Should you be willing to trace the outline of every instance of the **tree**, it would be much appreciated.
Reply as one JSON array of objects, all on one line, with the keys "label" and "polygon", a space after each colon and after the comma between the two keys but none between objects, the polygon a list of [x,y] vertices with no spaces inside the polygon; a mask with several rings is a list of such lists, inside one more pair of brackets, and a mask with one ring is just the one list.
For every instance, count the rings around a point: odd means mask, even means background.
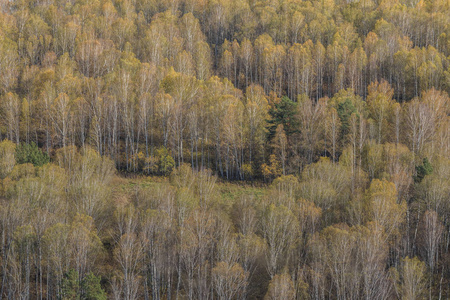
[{"label": "tree", "polygon": [[371,224],[367,227],[363,226],[357,226],[349,227],[343,224],[337,224],[324,229],[319,233],[314,234],[308,245],[308,249],[312,259],[312,265],[313,269],[321,272],[312,276],[325,276],[320,279],[315,279],[312,283],[322,285],[323,289],[338,299],[345,299],[348,297],[362,299],[372,299],[376,298],[383,299],[389,297],[391,286],[385,267],[387,260],[387,244],[384,240],[384,233]]},{"label": "tree", "polygon": [[286,207],[282,205],[268,204],[262,213],[261,220],[260,219],[261,232],[267,244],[267,248],[265,257],[267,265],[267,271],[271,278],[272,278],[289,263],[288,249],[293,245],[295,238],[295,234],[297,223],[296,219],[292,212]]},{"label": "tree", "polygon": [[286,133],[287,137],[289,137],[298,131],[299,122],[295,117],[298,110],[298,104],[290,99],[284,95],[277,103],[273,103],[269,111],[270,118],[268,121],[268,135],[271,140],[274,136],[277,128],[279,124],[282,124]]},{"label": "tree", "polygon": [[300,94],[304,94],[309,97],[311,96],[313,92],[315,72],[315,62],[312,57],[313,44],[310,40],[303,45],[299,44],[295,44],[288,50],[287,59],[287,65],[286,67],[288,84],[287,87],[289,97],[293,98]]},{"label": "tree", "polygon": [[306,155],[308,164],[314,161],[316,151],[321,148],[320,143],[323,139],[322,138],[324,130],[324,122],[322,122],[326,112],[326,99],[320,99],[317,103],[313,100],[309,99],[306,95],[300,95],[298,101],[298,119],[300,126],[301,144],[300,146]]},{"label": "tree", "polygon": [[114,258],[118,265],[118,267],[112,279],[112,283],[113,295],[115,299],[136,299],[141,291],[138,288],[142,278],[139,276],[140,272],[140,262],[143,257],[143,250],[144,245],[139,241],[137,227],[139,224],[138,219],[139,215],[132,204],[119,207],[114,213],[116,229],[114,235],[115,243],[114,254]]},{"label": "tree", "polygon": [[281,161],[282,167],[282,175],[286,175],[286,170],[287,148],[288,147],[286,135],[282,124],[281,124],[277,127],[273,142],[274,146],[273,146],[275,151],[276,151],[278,158],[279,161]]},{"label": "tree", "polygon": [[87,300],[106,300],[107,296],[100,283],[100,277],[96,276],[91,272],[90,272],[82,279],[81,286],[84,295],[82,297]]},{"label": "tree", "polygon": [[282,175],[282,169],[280,169],[280,162],[274,154],[270,154],[269,160],[268,164],[265,163],[261,165],[262,176],[263,174],[264,178],[266,178],[273,179],[277,177]]},{"label": "tree", "polygon": [[158,164],[158,169],[159,173],[165,175],[165,176],[170,175],[175,165],[175,161],[169,153],[169,151],[164,147],[159,148],[161,149],[156,150],[156,155],[158,159],[157,166]]},{"label": "tree", "polygon": [[255,234],[247,234],[245,235],[240,235],[237,242],[239,249],[239,260],[245,273],[247,276],[247,285],[242,293],[243,297],[244,296],[248,295],[249,291],[253,289],[253,282],[258,281],[260,277],[257,275],[256,270],[260,267],[259,262],[265,252],[266,248],[266,244],[264,240],[260,237]]},{"label": "tree", "polygon": [[78,273],[74,269],[70,269],[69,271],[65,273],[63,279],[61,283],[61,294],[60,298],[66,300],[74,300],[78,299],[87,300],[106,300],[106,293],[102,288],[100,284],[100,278],[95,276],[92,272],[89,273],[80,281]]},{"label": "tree", "polygon": [[367,227],[360,226],[356,230],[357,255],[361,258],[360,264],[363,293],[365,299],[386,299],[392,294],[392,283],[386,270],[385,266],[388,259],[388,244],[385,240],[385,233],[373,224],[368,224]]},{"label": "tree", "polygon": [[318,207],[321,208],[324,215],[324,221],[328,224],[336,218],[340,219],[342,211],[349,201],[348,191],[351,190],[351,178],[350,169],[340,164],[334,164],[327,158],[322,158],[316,163],[306,166],[301,175],[301,180],[299,188],[299,193],[302,198],[312,202]]},{"label": "tree", "polygon": [[19,144],[16,148],[16,160],[17,164],[31,163],[35,166],[41,166],[45,164],[49,163],[50,159],[47,153],[41,151],[35,143],[31,142],[30,144],[23,143]]},{"label": "tree", "polygon": [[18,144],[20,140],[20,115],[21,105],[19,97],[15,94],[10,92],[3,96],[1,107],[3,114],[2,114],[6,124],[7,130],[7,138],[12,141],[15,141],[16,144]]},{"label": "tree", "polygon": [[242,179],[243,175],[242,169],[244,157],[243,158],[244,138],[244,106],[241,100],[232,96],[228,96],[224,99],[223,99],[225,107],[224,115],[221,124],[223,140],[223,146],[222,144],[224,159],[226,177],[230,179],[234,177]]},{"label": "tree", "polygon": [[406,203],[400,199],[398,205],[397,196],[397,192],[394,184],[385,180],[374,179],[366,193],[368,202],[367,205],[367,211],[371,220],[376,222],[376,226],[381,226],[378,228],[383,228],[385,233],[386,239],[392,240],[399,236],[400,232],[400,225],[404,222],[406,213]]},{"label": "tree", "polygon": [[114,163],[109,158],[100,156],[96,151],[90,148],[85,148],[81,153],[75,148],[68,147],[59,149],[56,154],[56,160],[60,166],[65,168],[70,173],[68,192],[78,213],[89,215],[98,221],[98,218],[104,211],[109,192],[108,184],[112,178],[115,171]]},{"label": "tree", "polygon": [[82,74],[87,77],[96,77],[101,76],[109,72],[113,68],[117,61],[118,55],[111,40],[103,40],[87,39],[79,42],[76,54],[76,60],[78,64],[79,69]]},{"label": "tree", "polygon": [[93,218],[86,215],[76,214],[70,226],[70,231],[68,236],[69,250],[70,248],[72,262],[75,270],[79,276],[79,280],[87,275],[91,270],[94,265],[96,260],[100,255],[102,251],[102,244],[97,234]]},{"label": "tree", "polygon": [[0,142],[0,178],[4,179],[11,171],[13,169],[16,162],[15,155],[15,151],[16,145],[12,142],[8,140],[3,140],[5,141]]},{"label": "tree", "polygon": [[70,136],[69,137],[70,132],[69,128],[71,127],[71,117],[70,110],[71,102],[69,96],[65,93],[60,93],[56,99],[54,99],[52,104],[50,108],[49,115],[52,122],[53,128],[59,140],[59,145],[64,148],[66,146]]},{"label": "tree", "polygon": [[19,64],[18,47],[16,43],[12,40],[6,37],[2,36],[0,43],[0,79],[0,83],[2,94],[6,94],[10,89],[14,87],[16,83],[19,70]]},{"label": "tree", "polygon": [[[354,259],[352,254],[355,250],[356,246],[356,238],[353,231],[347,228],[338,226],[331,226],[324,229],[319,235],[315,235],[311,240],[310,251],[315,254],[315,258],[326,267],[326,272],[322,275],[329,274],[332,281],[329,286],[332,287],[337,299],[345,299],[346,295],[356,296],[358,292],[358,284],[360,283],[359,274],[356,270],[359,261]],[[323,251],[324,256],[321,255]]]},{"label": "tree", "polygon": [[326,120],[326,134],[327,140],[331,141],[331,145],[327,147],[331,147],[331,153],[333,161],[336,161],[337,157],[336,156],[339,144],[338,145],[338,140],[340,128],[340,122],[338,114],[336,110],[337,109],[332,108],[327,111]]},{"label": "tree", "polygon": [[[254,159],[260,160],[264,150],[264,146],[266,131],[266,123],[269,117],[268,113],[269,107],[267,99],[261,86],[252,85],[246,88],[246,97],[247,99],[245,107],[245,117],[248,118],[248,125],[249,160],[253,171],[253,165]],[[257,166],[257,161],[254,162]]]},{"label": "tree", "polygon": [[212,61],[211,60],[211,52],[210,47],[207,43],[202,41],[198,41],[195,45],[194,54],[194,59],[197,78],[200,80],[206,80],[209,78],[212,71],[211,70]]},{"label": "tree", "polygon": [[171,68],[161,82],[161,86],[171,97],[167,103],[168,117],[168,126],[171,134],[172,140],[170,141],[176,158],[177,165],[180,165],[184,160],[183,144],[185,137],[185,132],[188,125],[188,112],[193,108],[194,108],[200,94],[200,86],[198,80],[194,77],[178,73]]},{"label": "tree", "polygon": [[422,155],[426,144],[433,140],[438,127],[445,122],[445,113],[448,111],[449,99],[447,95],[433,89],[424,93],[421,98],[415,98],[405,106],[406,135],[408,146],[409,144],[415,154]]},{"label": "tree", "polygon": [[439,157],[433,165],[433,173],[426,176],[423,179],[419,184],[417,191],[418,191],[418,196],[421,202],[424,206],[425,210],[436,211],[441,217],[445,216],[448,212],[449,208],[445,199],[447,199],[446,196],[450,188],[449,182],[448,171],[448,167],[450,162],[447,158]]},{"label": "tree", "polygon": [[214,229],[216,224],[216,220],[218,220],[211,210],[197,207],[191,210],[184,220],[180,229],[179,255],[180,259],[180,263],[179,267],[182,268],[184,276],[178,279],[182,280],[183,286],[189,299],[193,299],[207,297],[210,295],[211,291],[209,276],[210,272],[209,261],[209,252],[213,245]]},{"label": "tree", "polygon": [[442,237],[444,231],[444,227],[439,219],[439,217],[436,212],[427,210],[422,217],[419,227],[420,236],[419,237],[419,249],[423,257],[429,268],[431,275],[429,278],[429,292],[431,296],[432,290],[432,281],[433,275],[436,269],[439,253],[439,249]]},{"label": "tree", "polygon": [[219,299],[232,299],[241,297],[246,286],[247,282],[248,272],[245,272],[240,265],[236,263],[231,266],[225,262],[219,262],[212,270],[213,277],[214,283],[214,287],[217,293]]},{"label": "tree", "polygon": [[374,120],[377,127],[377,143],[381,143],[385,141],[386,131],[388,127],[389,123],[389,116],[393,107],[393,103],[392,98],[394,91],[391,87],[388,82],[384,81],[379,82],[381,83],[375,82],[369,85],[368,90],[367,102],[369,114],[370,117]]},{"label": "tree", "polygon": [[251,41],[245,38],[244,38],[241,43],[240,52],[240,58],[241,66],[242,64],[244,70],[245,86],[248,87],[249,85],[249,81],[252,82],[253,80],[253,71],[254,57],[254,53],[253,46]]},{"label": "tree", "polygon": [[[47,271],[50,276],[48,284],[50,287],[54,286],[56,290],[54,293],[56,297],[61,297],[64,292],[62,290],[63,284],[63,280],[66,280],[65,286],[68,284],[67,279],[64,279],[66,274],[75,276],[73,275],[77,272],[73,269],[69,270],[70,264],[70,256],[69,239],[70,225],[58,223],[47,228],[43,237],[43,242],[46,256],[48,260]],[[78,274],[76,274],[76,278],[72,278],[78,282]]]},{"label": "tree", "polygon": [[343,140],[344,142],[351,130],[352,116],[354,113],[356,117],[359,118],[365,115],[366,106],[365,103],[360,96],[357,95],[353,89],[348,89],[346,90],[341,90],[337,93],[329,100],[328,105],[335,109],[339,117],[340,128],[339,129],[339,139]]},{"label": "tree", "polygon": [[20,295],[24,295],[24,297],[30,297],[31,293],[31,279],[32,261],[33,245],[35,241],[35,233],[30,225],[24,225],[16,228],[13,233],[13,242],[11,245],[11,254],[8,258],[9,268],[11,272],[11,282],[12,286],[11,288],[15,297],[20,297]]},{"label": "tree", "polygon": [[[177,220],[170,214],[175,212],[175,196],[173,191],[170,189],[163,189],[158,193],[157,200],[162,202],[154,205],[155,209],[148,209],[142,218],[141,233],[140,237],[143,245],[144,262],[143,271],[146,274],[144,283],[149,285],[150,289],[146,294],[151,294],[153,299],[160,299],[166,296],[170,298],[174,290],[175,282],[175,275],[177,264],[177,245],[175,241],[177,236],[175,228]],[[179,208],[181,215],[183,209]],[[153,193],[153,190],[147,191]]]},{"label": "tree", "polygon": [[77,272],[73,269],[70,269],[69,271],[65,273],[63,279],[61,283],[61,298],[65,300],[75,300],[79,298],[79,276]]},{"label": "tree", "polygon": [[423,158],[423,160],[422,165],[415,166],[417,175],[414,178],[415,181],[420,183],[424,178],[426,176],[432,174],[433,170],[433,168],[431,164],[427,158]]},{"label": "tree", "polygon": [[282,299],[291,300],[295,300],[295,292],[294,285],[288,273],[284,273],[280,275],[275,275],[270,282],[269,287],[267,293],[263,299],[269,300]]},{"label": "tree", "polygon": [[397,295],[403,299],[423,299],[424,294],[426,286],[425,277],[425,263],[421,261],[416,257],[412,258],[407,257],[402,260],[398,270],[394,269],[392,272],[394,278],[396,282],[396,289]]},{"label": "tree", "polygon": [[130,232],[131,233],[126,233],[121,237],[115,250],[115,257],[120,266],[121,274],[113,282],[113,293],[116,299],[125,299],[129,300],[138,298],[139,293],[140,277],[138,276],[139,270],[139,264],[142,254],[142,248],[135,234]]}]

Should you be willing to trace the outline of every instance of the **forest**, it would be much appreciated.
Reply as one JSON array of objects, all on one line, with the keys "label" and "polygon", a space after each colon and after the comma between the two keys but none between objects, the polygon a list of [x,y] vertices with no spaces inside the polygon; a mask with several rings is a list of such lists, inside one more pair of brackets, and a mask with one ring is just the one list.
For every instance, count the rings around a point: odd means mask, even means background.
[{"label": "forest", "polygon": [[313,300],[338,299],[450,299],[450,1],[443,0],[0,0],[0,299],[66,299],[90,300],[123,299],[260,299]]}]

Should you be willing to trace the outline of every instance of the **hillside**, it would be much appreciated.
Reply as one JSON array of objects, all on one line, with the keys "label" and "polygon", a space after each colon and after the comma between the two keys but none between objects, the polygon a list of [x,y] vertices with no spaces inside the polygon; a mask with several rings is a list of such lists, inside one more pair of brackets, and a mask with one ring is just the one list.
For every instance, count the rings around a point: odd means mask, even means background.
[{"label": "hillside", "polygon": [[0,2],[0,299],[429,299],[450,298],[450,2],[446,0],[22,0]]}]

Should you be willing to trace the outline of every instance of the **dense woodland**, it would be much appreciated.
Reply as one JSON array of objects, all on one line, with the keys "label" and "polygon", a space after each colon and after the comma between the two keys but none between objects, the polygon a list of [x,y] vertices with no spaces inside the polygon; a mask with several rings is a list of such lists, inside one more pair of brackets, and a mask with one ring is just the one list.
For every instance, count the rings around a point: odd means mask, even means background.
[{"label": "dense woodland", "polygon": [[145,0],[0,0],[0,299],[402,299],[450,299],[450,49],[450,1],[444,0]]}]

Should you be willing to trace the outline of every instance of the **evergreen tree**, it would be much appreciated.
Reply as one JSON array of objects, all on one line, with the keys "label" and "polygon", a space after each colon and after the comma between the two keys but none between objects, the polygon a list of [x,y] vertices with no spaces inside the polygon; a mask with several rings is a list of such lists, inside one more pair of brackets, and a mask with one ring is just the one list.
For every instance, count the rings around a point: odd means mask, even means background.
[{"label": "evergreen tree", "polygon": [[101,278],[96,276],[91,272],[86,275],[83,279],[81,283],[81,288],[83,292],[83,294],[82,299],[89,300],[106,300],[107,298],[105,291],[102,289],[100,281],[101,281]]},{"label": "evergreen tree", "polygon": [[65,273],[63,279],[61,283],[61,300],[76,300],[80,299],[79,294],[79,287],[80,289],[79,280],[79,274],[74,269],[70,269],[69,271]]},{"label": "evergreen tree", "polygon": [[31,163],[35,166],[41,166],[45,164],[49,163],[50,159],[49,155],[46,153],[41,151],[35,143],[31,142],[30,144],[24,143],[19,144],[16,148],[16,163],[19,164]]},{"label": "evergreen tree", "polygon": [[416,170],[417,174],[414,178],[414,181],[418,183],[420,183],[426,175],[430,175],[433,171],[433,168],[431,164],[428,160],[427,158],[423,158],[423,160],[422,165],[420,165],[416,166]]},{"label": "evergreen tree", "polygon": [[278,125],[282,124],[285,131],[288,137],[294,133],[298,132],[299,128],[299,123],[296,117],[298,108],[298,104],[287,97],[285,95],[281,100],[273,105],[269,111],[270,118],[267,122],[269,123],[268,128],[268,138],[271,140],[275,135]]}]

